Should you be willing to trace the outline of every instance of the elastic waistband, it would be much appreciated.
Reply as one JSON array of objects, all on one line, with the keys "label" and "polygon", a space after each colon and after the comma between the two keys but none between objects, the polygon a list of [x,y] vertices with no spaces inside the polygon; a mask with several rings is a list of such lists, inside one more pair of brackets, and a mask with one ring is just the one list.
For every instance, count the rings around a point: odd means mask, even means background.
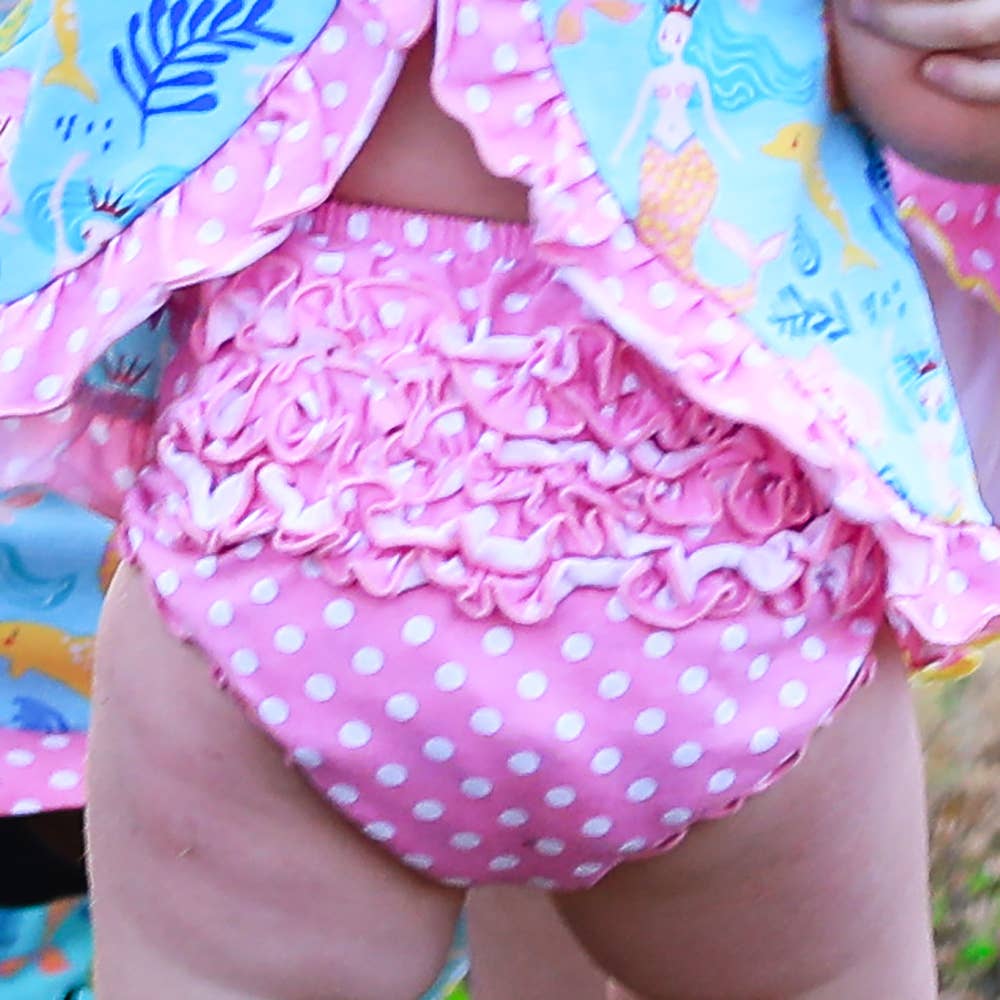
[{"label": "elastic waistband", "polygon": [[535,254],[530,229],[527,225],[404,210],[383,206],[345,203],[330,201],[312,214],[311,232],[345,245],[372,246],[383,244],[396,249],[408,248],[430,254],[485,255],[489,258],[521,259]]}]

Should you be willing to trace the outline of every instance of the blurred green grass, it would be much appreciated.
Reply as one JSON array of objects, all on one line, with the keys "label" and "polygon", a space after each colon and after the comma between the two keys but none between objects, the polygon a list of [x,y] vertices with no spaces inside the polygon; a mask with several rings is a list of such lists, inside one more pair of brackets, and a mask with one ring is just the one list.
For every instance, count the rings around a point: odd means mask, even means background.
[{"label": "blurred green grass", "polygon": [[930,819],[933,911],[943,1000],[998,1000],[1000,996],[1000,673],[1000,663],[988,664],[973,677],[950,684],[917,687],[916,694],[926,750]]}]

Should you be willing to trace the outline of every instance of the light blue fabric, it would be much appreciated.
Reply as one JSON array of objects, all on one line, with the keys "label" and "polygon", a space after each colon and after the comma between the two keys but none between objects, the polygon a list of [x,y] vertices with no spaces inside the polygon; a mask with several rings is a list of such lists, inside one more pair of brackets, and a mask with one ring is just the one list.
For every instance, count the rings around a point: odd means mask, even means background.
[{"label": "light blue fabric", "polygon": [[[836,401],[863,413],[843,385],[851,378],[870,395],[873,414],[860,418],[858,446],[873,469],[916,509],[939,517],[990,522],[976,487],[973,467],[925,288],[896,217],[895,202],[878,148],[847,116],[832,112],[825,86],[826,43],[821,0],[791,0],[754,4],[731,0],[704,0],[688,13],[672,15],[690,26],[691,38],[679,57],[664,55],[657,36],[667,4],[647,2],[632,19],[587,12],[585,36],[576,44],[552,46],[557,68],[601,175],[631,217],[638,217],[641,165],[649,144],[663,141],[658,132],[661,98],[652,87],[631,142],[621,142],[646,86],[666,79],[653,75],[683,65],[706,80],[706,93],[693,89],[686,106],[692,134],[668,153],[676,154],[700,142],[718,174],[718,187],[696,243],[694,266],[706,288],[719,290],[747,284],[753,270],[752,253],[781,245],[775,260],[762,259],[751,301],[738,307],[764,344],[779,354],[800,360],[815,352],[820,375],[831,377]],[[548,33],[554,38],[558,18],[566,13],[567,0],[540,0]],[[809,140],[819,135],[819,160],[811,158]],[[701,199],[713,198],[710,184],[695,186]],[[720,129],[710,127],[713,110]]]},{"label": "light blue fabric", "polygon": [[[336,7],[336,0],[37,0],[13,48],[0,57],[0,120],[8,121],[0,142],[0,160],[11,156],[9,178],[14,200],[0,221],[0,302],[11,302],[35,290],[94,253],[99,242],[125,226],[221,147],[258,106],[261,90],[281,61],[301,53],[315,38]],[[18,104],[30,78],[31,90],[26,112]]]}]

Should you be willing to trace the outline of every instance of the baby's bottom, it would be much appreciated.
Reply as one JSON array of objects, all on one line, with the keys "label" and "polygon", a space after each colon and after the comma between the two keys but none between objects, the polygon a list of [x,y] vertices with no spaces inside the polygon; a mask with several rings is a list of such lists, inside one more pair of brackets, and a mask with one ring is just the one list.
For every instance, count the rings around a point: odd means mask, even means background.
[{"label": "baby's bottom", "polygon": [[[214,683],[212,668],[168,634],[134,570],[121,573],[109,597],[99,650],[90,763],[90,855],[98,893],[94,899],[100,1000],[248,1000],[413,1000],[434,981],[448,949],[463,895],[426,881],[345,825],[282,759],[279,751]],[[930,1000],[936,995],[927,900],[925,822],[920,749],[902,666],[892,646],[885,641],[874,681],[856,693],[797,768],[731,818],[699,828],[667,855],[619,867],[590,890],[554,897],[559,911],[577,939],[606,971],[648,1000],[869,1000]],[[542,942],[534,961],[545,961]]]}]

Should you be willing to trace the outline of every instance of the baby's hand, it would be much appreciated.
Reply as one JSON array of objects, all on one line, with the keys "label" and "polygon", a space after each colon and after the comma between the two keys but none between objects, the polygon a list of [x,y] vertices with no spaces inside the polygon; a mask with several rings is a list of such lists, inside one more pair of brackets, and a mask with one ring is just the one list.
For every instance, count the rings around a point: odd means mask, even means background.
[{"label": "baby's hand", "polygon": [[1000,0],[854,0],[850,5],[852,19],[886,41],[930,53],[921,63],[921,72],[925,79],[937,89],[958,99],[981,103],[1000,103],[1000,7]]}]

